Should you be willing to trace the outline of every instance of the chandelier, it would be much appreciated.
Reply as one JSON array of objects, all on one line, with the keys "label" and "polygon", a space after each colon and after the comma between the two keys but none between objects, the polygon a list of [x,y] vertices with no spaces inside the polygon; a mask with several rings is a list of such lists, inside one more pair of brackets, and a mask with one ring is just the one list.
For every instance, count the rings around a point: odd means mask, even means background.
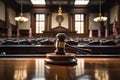
[{"label": "chandelier", "polygon": [[99,5],[99,16],[95,18],[94,19],[95,22],[102,22],[107,20],[107,17],[103,16],[102,17],[101,8],[101,0],[100,0]]},{"label": "chandelier", "polygon": [[24,22],[28,21],[28,18],[24,17],[23,18],[22,7],[22,0],[21,1],[21,5],[20,9],[21,11],[19,16],[14,18],[16,19],[15,20],[21,23]]}]

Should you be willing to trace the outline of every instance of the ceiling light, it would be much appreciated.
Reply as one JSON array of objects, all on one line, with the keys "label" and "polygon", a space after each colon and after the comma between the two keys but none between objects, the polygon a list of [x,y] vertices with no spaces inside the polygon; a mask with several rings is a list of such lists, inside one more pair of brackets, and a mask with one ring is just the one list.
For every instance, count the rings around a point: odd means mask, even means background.
[{"label": "ceiling light", "polygon": [[75,3],[73,4],[78,5],[87,5],[89,2],[89,0],[75,0]]},{"label": "ceiling light", "polygon": [[15,16],[15,20],[21,23],[24,22],[28,21],[28,18],[24,17],[23,18],[22,7],[22,0],[21,1],[21,9],[20,16],[16,17]]},{"label": "ceiling light", "polygon": [[107,20],[107,18],[108,17],[102,16],[101,11],[101,0],[100,0],[99,11],[99,16],[95,18],[94,19],[95,22],[102,22]]},{"label": "ceiling light", "polygon": [[43,4],[44,5],[45,4],[45,0],[31,0],[32,4],[39,5],[39,4]]}]

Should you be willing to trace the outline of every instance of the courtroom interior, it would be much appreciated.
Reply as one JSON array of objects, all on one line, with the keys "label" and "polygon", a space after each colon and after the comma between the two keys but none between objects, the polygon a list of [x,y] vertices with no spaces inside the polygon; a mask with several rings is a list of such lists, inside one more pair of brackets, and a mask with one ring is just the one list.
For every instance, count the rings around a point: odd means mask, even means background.
[{"label": "courtroom interior", "polygon": [[[120,0],[0,0],[0,78],[3,80],[120,80],[120,49]],[[57,63],[56,60],[63,60],[57,62],[61,64],[64,63],[61,67],[61,65],[49,64],[54,62],[54,59],[50,58],[55,58],[55,63]],[[66,58],[68,57],[72,57],[72,60]],[[56,55],[59,58],[61,59],[56,59]],[[65,65],[69,63],[70,61],[70,65]],[[61,34],[64,35],[61,38]],[[71,64],[75,62],[75,65]],[[50,59],[45,59],[49,57]]]},{"label": "courtroom interior", "polygon": [[[120,11],[119,0],[114,0],[116,1],[110,0],[39,0],[14,0],[10,1],[6,0],[1,0],[0,3],[1,5],[0,10],[0,45],[1,53],[17,53],[15,52],[28,53],[49,53],[55,50],[54,46],[56,39],[57,32],[58,33],[65,33],[67,37],[66,39],[66,43],[70,44],[70,45],[79,47],[92,49],[94,55],[95,54],[119,54],[120,50],[119,51],[120,37],[119,35],[120,31],[120,20],[119,15],[120,17]],[[21,45],[25,45],[23,47],[29,48],[32,45],[33,49],[29,51],[22,49],[23,51],[21,52]],[[40,50],[34,49],[33,45],[41,45],[42,49],[40,48]],[[68,48],[68,50],[66,47],[66,51],[75,53],[78,52],[74,49],[72,50]],[[44,50],[44,45],[46,49],[49,45],[54,45],[50,47],[53,47],[52,49]],[[4,46],[8,45],[13,46],[13,49],[6,49],[10,46],[5,47]],[[16,50],[13,45],[17,45]],[[41,46],[34,46],[36,47],[40,47]],[[101,52],[98,51],[101,50]],[[25,46],[28,45],[30,46]],[[93,47],[96,46],[98,47]]]}]

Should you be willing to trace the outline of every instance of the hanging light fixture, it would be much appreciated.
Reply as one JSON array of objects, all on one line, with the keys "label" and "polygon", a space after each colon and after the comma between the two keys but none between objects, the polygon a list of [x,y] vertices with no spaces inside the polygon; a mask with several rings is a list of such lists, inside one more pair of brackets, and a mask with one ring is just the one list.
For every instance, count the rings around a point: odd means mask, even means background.
[{"label": "hanging light fixture", "polygon": [[21,12],[20,11],[20,16],[16,17],[15,16],[15,20],[21,23],[24,22],[28,21],[28,18],[24,17],[23,18],[22,7],[22,0],[21,0],[21,4],[20,8]]},{"label": "hanging light fixture", "polygon": [[99,16],[95,18],[94,19],[95,22],[102,22],[107,20],[107,17],[103,16],[102,17],[101,8],[101,0],[99,2]]},{"label": "hanging light fixture", "polygon": [[61,6],[59,6],[58,13],[58,15],[56,16],[56,20],[58,23],[60,27],[62,22],[63,22],[64,18],[62,14],[62,10]]}]

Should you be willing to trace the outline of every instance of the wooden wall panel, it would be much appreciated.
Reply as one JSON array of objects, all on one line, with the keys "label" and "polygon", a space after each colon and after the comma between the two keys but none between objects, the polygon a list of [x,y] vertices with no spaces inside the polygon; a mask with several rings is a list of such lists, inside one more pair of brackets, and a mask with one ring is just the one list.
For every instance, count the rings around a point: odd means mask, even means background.
[{"label": "wooden wall panel", "polygon": [[29,30],[20,30],[20,37],[28,37],[29,35]]}]

